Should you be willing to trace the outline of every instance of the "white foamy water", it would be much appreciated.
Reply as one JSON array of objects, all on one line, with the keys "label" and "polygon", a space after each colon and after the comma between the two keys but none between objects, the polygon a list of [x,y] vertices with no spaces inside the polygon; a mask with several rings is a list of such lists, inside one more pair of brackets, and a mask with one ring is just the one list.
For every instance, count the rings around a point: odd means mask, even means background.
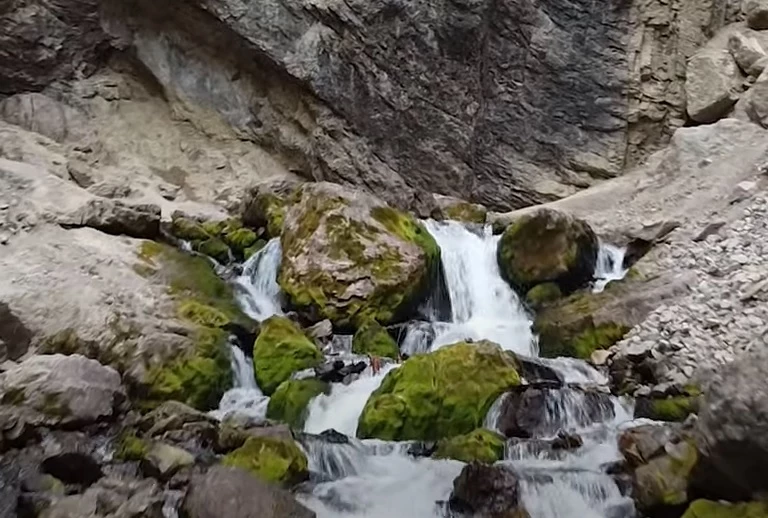
[{"label": "white foamy water", "polygon": [[628,271],[623,267],[625,253],[625,249],[606,243],[600,242],[597,260],[594,275],[595,281],[592,289],[596,293],[602,292],[610,281],[622,280]]},{"label": "white foamy water", "polygon": [[[441,503],[449,498],[453,481],[463,467],[462,462],[413,457],[408,450],[418,444],[353,439],[366,401],[396,365],[390,364],[373,376],[369,368],[350,384],[333,383],[330,394],[317,396],[309,405],[304,431],[315,435],[331,428],[351,438],[345,444],[332,443],[328,438],[309,435],[302,439],[316,483],[310,493],[297,496],[321,518],[425,518],[446,516]],[[631,501],[621,495],[612,478],[602,472],[602,466],[619,458],[615,440],[619,429],[630,419],[631,411],[610,395],[599,396],[599,402],[577,389],[551,389],[541,411],[545,413],[533,440],[509,440],[503,462],[512,466],[521,478],[521,500],[532,518],[609,518],[634,515]],[[438,311],[432,311],[432,322],[412,323],[400,347],[403,354],[421,354],[458,341],[489,339],[518,354],[537,357],[536,339],[531,333],[531,320],[516,294],[501,277],[496,261],[497,238],[487,229],[475,234],[460,223],[427,221],[426,226],[441,247],[446,286],[451,305],[450,319],[441,322]],[[246,312],[258,321],[281,312],[279,288],[276,279],[280,257],[279,241],[272,241],[247,263],[237,283],[239,300]],[[232,364],[238,386],[224,396],[219,413],[244,412],[253,417],[263,416],[268,402],[255,385],[250,359],[235,351]],[[566,382],[592,386],[608,384],[605,375],[578,359],[541,359],[545,365],[557,371]],[[596,289],[621,274],[615,267],[621,264],[623,251],[603,244],[596,272]],[[552,449],[547,442],[561,430],[578,433],[584,444],[571,451]],[[491,406],[483,426],[497,431],[504,399],[504,394]],[[328,350],[347,351],[348,338]],[[482,371],[467,376],[483,376]]]},{"label": "white foamy water", "polygon": [[350,437],[355,437],[359,417],[371,393],[378,388],[386,374],[398,366],[396,365],[388,364],[382,366],[381,370],[375,375],[372,374],[370,367],[361,373],[361,377],[347,386],[339,383],[333,384],[330,394],[322,394],[313,399],[309,406],[304,428],[305,432],[317,434],[329,429],[333,429]]},{"label": "white foamy water", "polygon": [[473,232],[461,223],[451,221],[439,222],[430,220],[424,223],[441,248],[442,263],[451,303],[451,321],[435,325],[436,336],[431,346],[432,350],[467,339],[478,340],[487,339],[499,344],[502,348],[533,357],[536,353],[536,343],[531,331],[531,320],[525,312],[516,293],[501,277],[496,256],[496,250],[500,236],[493,236],[489,225],[480,234]]},{"label": "white foamy water", "polygon": [[[234,281],[236,299],[242,310],[254,320],[261,321],[275,315],[282,314],[280,302],[280,288],[277,282],[277,275],[280,265],[281,249],[279,239],[272,239],[260,251],[255,254],[244,264],[242,274]],[[210,413],[219,420],[232,415],[243,415],[256,422],[265,421],[269,397],[264,395],[255,381],[253,361],[238,347],[233,345],[231,349],[231,359],[233,374],[233,387],[223,395],[217,410]]]}]

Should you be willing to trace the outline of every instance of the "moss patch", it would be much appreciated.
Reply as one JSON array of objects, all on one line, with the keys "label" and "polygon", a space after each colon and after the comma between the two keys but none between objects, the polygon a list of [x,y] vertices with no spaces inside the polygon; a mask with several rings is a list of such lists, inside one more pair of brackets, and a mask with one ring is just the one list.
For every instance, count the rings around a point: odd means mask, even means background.
[{"label": "moss patch", "polygon": [[306,418],[308,405],[313,398],[322,393],[327,393],[330,388],[328,384],[316,379],[305,379],[301,380],[287,380],[280,384],[269,401],[267,412],[267,418],[285,422],[294,429],[298,430],[302,429]]},{"label": "moss patch", "polygon": [[504,439],[497,434],[489,430],[483,429],[478,429],[470,433],[450,438],[439,441],[437,449],[433,455],[434,458],[448,458],[458,460],[464,462],[475,462],[492,463],[502,459],[504,452]]},{"label": "moss patch", "polygon": [[682,518],[768,518],[768,503],[764,502],[733,503],[723,503],[706,500],[695,500],[689,507]]},{"label": "moss patch", "polygon": [[265,394],[270,395],[275,392],[279,385],[291,377],[294,372],[316,366],[322,362],[322,354],[308,337],[304,335],[299,327],[287,318],[275,316],[265,320],[262,324],[260,333],[254,345],[253,359],[256,379],[260,388]]},{"label": "moss patch", "polygon": [[263,437],[250,437],[243,446],[225,456],[222,461],[223,465],[245,469],[263,480],[290,486],[306,480],[309,476],[307,458],[294,441]]},{"label": "moss patch", "polygon": [[174,217],[171,226],[171,234],[178,238],[190,242],[193,249],[211,257],[222,263],[228,262],[230,258],[230,250],[236,258],[245,258],[246,250],[254,245],[259,237],[253,230],[244,227],[242,222],[238,219],[233,218],[225,220],[200,222],[184,217]]},{"label": "moss patch", "polygon": [[562,297],[562,292],[556,283],[549,282],[541,284],[535,286],[528,291],[525,298],[527,303],[534,308],[538,308],[544,305],[555,301]]},{"label": "moss patch", "polygon": [[358,424],[357,435],[362,438],[378,438],[386,440],[436,440],[468,433],[480,426],[489,408],[498,396],[507,389],[520,383],[516,362],[512,356],[504,353],[498,345],[484,341],[472,344],[462,343],[440,349],[432,353],[413,357],[404,362],[401,367],[390,372],[366,403]]},{"label": "moss patch", "polygon": [[360,326],[353,338],[352,351],[357,354],[381,357],[397,358],[399,354],[399,349],[396,342],[382,326],[377,321],[367,321]]},{"label": "moss patch", "polygon": [[478,224],[484,224],[486,219],[487,209],[481,205],[467,202],[457,202],[443,209],[443,214],[447,219]]},{"label": "moss patch", "polygon": [[144,440],[139,438],[132,432],[122,434],[117,442],[114,455],[116,459],[124,461],[139,461],[144,458],[148,450],[148,445]]}]

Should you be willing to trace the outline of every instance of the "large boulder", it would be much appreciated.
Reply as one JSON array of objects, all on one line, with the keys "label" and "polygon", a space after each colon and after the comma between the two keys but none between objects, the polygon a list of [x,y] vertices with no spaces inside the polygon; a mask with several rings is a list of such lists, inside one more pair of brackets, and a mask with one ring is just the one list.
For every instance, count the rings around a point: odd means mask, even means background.
[{"label": "large boulder", "polygon": [[193,478],[182,506],[183,516],[190,518],[218,518],[224,516],[231,518],[314,518],[315,514],[297,502],[289,492],[278,487],[264,482],[241,469],[218,466],[210,469],[204,474]]},{"label": "large boulder", "polygon": [[698,52],[689,60],[686,75],[685,87],[687,112],[690,118],[697,122],[704,123],[714,122],[726,114],[738,99],[738,88],[741,82],[741,76],[736,62],[731,54],[727,49],[713,48],[706,48]]},{"label": "large boulder", "polygon": [[279,385],[290,378],[292,374],[298,371],[319,365],[323,358],[322,354],[312,341],[305,335],[297,325],[285,317],[273,316],[263,322],[261,328],[260,333],[254,345],[253,358],[256,381],[261,389],[265,394],[270,395],[277,389]]},{"label": "large boulder", "polygon": [[520,383],[517,363],[513,357],[491,342],[482,341],[474,344],[459,343],[428,354],[411,357],[398,368],[388,373],[381,385],[368,399],[359,420],[357,434],[361,438],[378,438],[388,440],[435,440],[471,432],[482,424],[488,410],[499,395],[507,389]]},{"label": "large boulder", "polygon": [[307,457],[297,443],[290,439],[285,439],[270,437],[249,437],[241,447],[231,452],[223,458],[222,463],[227,466],[245,469],[266,482],[281,483],[289,487],[305,480],[309,477]]},{"label": "large boulder", "polygon": [[767,56],[759,40],[749,33],[735,32],[728,37],[728,49],[738,65],[745,73],[750,74],[754,69],[755,63]]},{"label": "large boulder", "polygon": [[768,3],[764,0],[743,0],[742,9],[746,17],[748,26],[753,29],[758,30],[763,30],[768,29]]},{"label": "large boulder", "polygon": [[288,380],[281,383],[271,397],[267,409],[267,418],[286,422],[294,429],[302,430],[307,414],[307,407],[311,400],[320,394],[329,392],[329,385],[325,382],[314,378],[298,380]]},{"label": "large boulder", "polygon": [[321,183],[306,185],[301,190],[301,200],[288,212],[281,237],[282,259],[279,275],[279,284],[299,311],[311,320],[329,319],[338,327],[353,327],[369,318],[384,324],[397,320],[425,296],[432,273],[439,263],[439,247],[423,226],[411,216],[388,206],[373,196],[336,185]]},{"label": "large boulder", "polygon": [[554,210],[542,209],[531,214],[523,215],[508,226],[504,232],[498,244],[498,262],[503,276],[516,288],[525,291],[539,284],[554,282],[565,292],[569,292],[592,281],[598,250],[598,239],[587,223]]},{"label": "large boulder", "polygon": [[485,518],[528,518],[529,514],[523,506],[522,501],[519,475],[509,467],[500,465],[490,466],[478,463],[471,463],[464,467],[459,476],[453,481],[453,490],[449,502],[450,510],[469,516],[481,516]]},{"label": "large boulder", "polygon": [[768,353],[761,344],[732,363],[718,369],[705,384],[696,427],[696,440],[708,469],[702,471],[701,483],[709,495],[736,500],[747,499],[768,490],[768,481],[764,475],[764,467],[768,461],[768,374]]},{"label": "large boulder", "polygon": [[6,405],[21,406],[31,409],[39,415],[40,423],[49,426],[62,426],[85,425],[112,418],[120,412],[127,399],[119,374],[112,368],[103,366],[98,362],[79,355],[67,356],[56,354],[33,356],[4,372],[0,377],[0,401]]}]

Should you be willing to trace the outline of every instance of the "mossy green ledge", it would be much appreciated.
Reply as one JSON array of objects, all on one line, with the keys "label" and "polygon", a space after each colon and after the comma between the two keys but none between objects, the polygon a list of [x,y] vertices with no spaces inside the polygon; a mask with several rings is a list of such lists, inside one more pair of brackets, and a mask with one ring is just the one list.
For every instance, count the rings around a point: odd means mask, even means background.
[{"label": "mossy green ledge", "polygon": [[598,241],[596,235],[586,222],[571,217],[563,213],[548,209],[540,209],[535,212],[521,216],[507,227],[500,240],[497,251],[497,259],[502,274],[510,284],[524,293],[538,284],[554,281],[565,294],[585,285],[592,280],[598,251]]},{"label": "mossy green ledge", "polygon": [[258,242],[258,236],[256,232],[244,226],[241,220],[234,218],[217,221],[207,221],[201,222],[194,219],[179,215],[173,215],[170,231],[174,237],[190,242],[193,249],[211,257],[222,263],[228,262],[230,258],[230,250],[234,257],[241,259],[247,258],[248,252]]},{"label": "mossy green ledge", "polygon": [[307,480],[309,476],[307,459],[304,453],[293,440],[265,437],[249,437],[244,445],[228,454],[222,460],[222,464],[247,470],[257,477],[268,482],[278,483],[288,487]]},{"label": "mossy green ledge", "polygon": [[281,383],[271,397],[268,405],[267,418],[286,422],[293,430],[302,430],[307,414],[307,409],[311,400],[320,394],[329,392],[330,388],[327,383],[316,379],[304,379],[300,380],[288,380]]},{"label": "mossy green ledge", "polygon": [[256,381],[263,392],[268,395],[272,395],[281,383],[289,379],[295,372],[316,366],[321,363],[323,358],[322,354],[310,339],[306,337],[300,328],[293,322],[285,317],[273,316],[263,322],[259,335],[254,345],[253,358]]},{"label": "mossy green ledge", "polygon": [[682,518],[768,518],[768,502],[755,502],[733,503],[716,502],[707,500],[695,500],[688,508]]},{"label": "mossy green ledge", "polygon": [[509,388],[520,384],[518,365],[514,357],[492,342],[482,341],[475,343],[460,342],[428,354],[411,357],[398,368],[387,374],[381,385],[368,399],[358,422],[357,436],[361,438],[377,438],[387,440],[438,440],[468,433],[481,426],[488,410],[497,397]]},{"label": "mossy green ledge", "polygon": [[166,285],[170,296],[176,307],[177,317],[189,327],[190,347],[157,355],[147,361],[145,382],[135,390],[139,405],[142,409],[150,409],[167,400],[178,400],[198,409],[207,410],[216,407],[222,395],[232,384],[229,347],[227,341],[229,333],[224,328],[232,323],[251,328],[255,325],[238,307],[230,286],[216,275],[209,262],[204,258],[192,256],[170,246],[145,240],[137,253],[148,274]]},{"label": "mossy green ledge", "polygon": [[467,434],[440,440],[432,458],[458,460],[464,462],[480,462],[489,464],[502,459],[504,454],[505,442],[503,437],[496,433],[486,429],[481,428]]},{"label": "mossy green ledge", "polygon": [[375,321],[370,320],[363,323],[356,332],[353,338],[352,347],[352,351],[357,354],[366,355],[372,355],[378,357],[387,357],[395,359],[399,356],[399,349],[397,343],[389,334],[385,328]]},{"label": "mossy green ledge", "polygon": [[334,184],[318,183],[303,186],[299,192],[299,199],[286,216],[281,238],[282,258],[278,281],[294,308],[310,321],[331,320],[336,329],[353,330],[368,319],[386,325],[402,319],[427,295],[429,284],[439,265],[439,248],[432,237],[421,224],[410,215],[391,208],[373,196]]}]

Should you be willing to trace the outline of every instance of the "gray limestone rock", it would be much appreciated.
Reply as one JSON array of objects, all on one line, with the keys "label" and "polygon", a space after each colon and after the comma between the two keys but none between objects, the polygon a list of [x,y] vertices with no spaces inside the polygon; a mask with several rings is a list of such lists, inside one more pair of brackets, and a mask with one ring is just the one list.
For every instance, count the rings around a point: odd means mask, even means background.
[{"label": "gray limestone rock", "polygon": [[696,53],[689,61],[686,76],[685,89],[686,95],[687,113],[696,122],[713,122],[725,115],[738,99],[736,89],[741,80],[736,62],[731,54],[727,50],[706,48]]}]

